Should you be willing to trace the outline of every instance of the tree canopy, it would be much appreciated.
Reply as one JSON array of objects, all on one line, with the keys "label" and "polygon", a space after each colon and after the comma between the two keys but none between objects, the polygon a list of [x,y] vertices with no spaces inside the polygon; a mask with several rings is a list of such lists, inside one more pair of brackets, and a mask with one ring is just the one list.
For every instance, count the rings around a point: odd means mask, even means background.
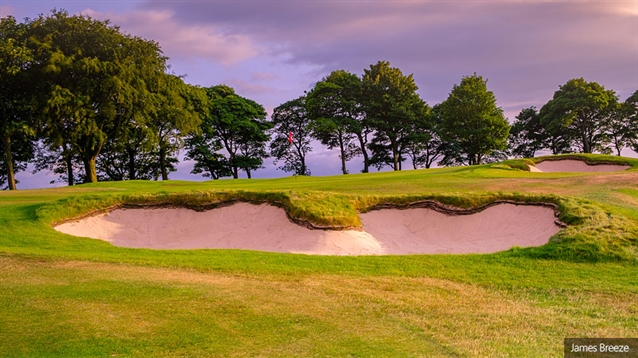
[{"label": "tree canopy", "polygon": [[[237,95],[233,88],[223,85],[219,85],[205,89],[207,96],[206,106],[202,122],[199,131],[188,139],[188,156],[197,162],[194,173],[203,173],[215,179],[231,174],[237,180],[239,169],[244,170],[250,179],[251,172],[262,167],[263,159],[268,156],[265,146],[269,139],[267,132],[273,125],[266,119],[267,113],[262,106],[254,101]],[[219,152],[223,148],[228,155],[227,159]]]},{"label": "tree canopy", "polygon": [[568,153],[576,151],[587,153],[598,152],[608,154],[614,151],[620,156],[623,148],[631,147],[636,137],[636,129],[632,121],[635,111],[635,93],[624,102],[620,102],[614,91],[606,89],[596,82],[588,82],[581,78],[570,80],[556,91],[551,99],[538,111],[534,108],[523,109],[513,125],[510,141],[512,153],[516,156],[533,156],[537,150],[550,150],[553,154]]},{"label": "tree canopy", "polygon": [[362,85],[365,110],[370,127],[375,131],[373,151],[373,156],[380,158],[389,158],[394,170],[400,170],[401,162],[401,156],[405,151],[409,143],[412,125],[419,117],[427,115],[430,109],[416,92],[418,88],[415,83],[412,75],[405,76],[398,68],[390,67],[390,63],[386,61],[380,61],[364,71]]},{"label": "tree canopy", "polygon": [[496,99],[493,92],[487,90],[487,81],[481,76],[475,75],[463,77],[460,84],[454,86],[447,99],[441,103],[439,111],[442,122],[441,138],[450,144],[443,162],[447,164],[459,164],[463,163],[471,165],[480,164],[496,151],[501,151],[506,149],[510,126],[503,114],[503,110],[496,105]]},{"label": "tree canopy", "polygon": [[148,74],[163,75],[166,65],[159,46],[155,43],[121,33],[118,27],[110,25],[110,21],[97,21],[85,15],[70,15],[64,11],[53,11],[50,15],[37,18],[31,21],[31,35],[38,54],[34,68],[45,87],[45,92],[40,97],[41,113],[40,117],[42,134],[51,147],[65,147],[65,151],[77,153],[83,162],[85,170],[85,182],[97,182],[97,175],[95,161],[106,142],[111,138],[116,138],[128,116],[126,112],[131,112],[148,98],[147,93],[151,85]]},{"label": "tree canopy", "polygon": [[294,175],[310,175],[311,172],[306,162],[306,155],[313,150],[310,144],[312,131],[310,127],[311,122],[306,109],[306,97],[302,96],[298,98],[284,103],[273,110],[272,121],[274,127],[272,131],[274,137],[270,144],[270,155],[275,158],[275,165],[280,161],[284,163],[278,168],[286,172],[293,172]]},{"label": "tree canopy", "polygon": [[596,82],[588,82],[581,78],[570,80],[555,92],[552,99],[541,108],[540,113],[542,125],[551,133],[558,132],[564,130],[568,140],[581,151],[585,153],[591,153],[596,150],[601,151],[609,140],[605,130],[605,124],[613,115],[613,111],[618,102],[614,91],[607,90]]},{"label": "tree canopy", "polygon": [[336,70],[316,84],[314,88],[308,93],[306,103],[309,116],[312,121],[311,125],[313,136],[330,149],[339,148],[342,174],[347,174],[346,162],[362,153],[364,157],[364,165],[363,172],[368,172],[369,158],[366,147],[368,130],[361,102],[361,80],[355,75],[343,70]]},{"label": "tree canopy", "polygon": [[31,138],[33,137],[33,126],[31,122],[31,114],[33,110],[31,101],[32,97],[29,92],[29,86],[33,84],[26,75],[34,59],[32,50],[27,47],[28,25],[15,22],[15,18],[8,16],[0,20],[0,155],[0,187],[6,183],[8,188],[12,190],[16,190],[15,172],[25,170],[27,162],[33,157],[33,147]]}]

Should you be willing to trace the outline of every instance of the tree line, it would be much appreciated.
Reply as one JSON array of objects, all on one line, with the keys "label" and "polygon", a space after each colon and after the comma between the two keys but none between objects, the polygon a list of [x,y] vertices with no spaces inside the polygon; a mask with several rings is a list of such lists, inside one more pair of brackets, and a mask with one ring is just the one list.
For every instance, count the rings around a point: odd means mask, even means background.
[{"label": "tree line", "polygon": [[[505,150],[510,126],[501,109],[497,106],[494,94],[487,90],[487,81],[476,74],[464,77],[459,85],[455,85],[447,99],[431,108],[419,95],[412,75],[406,75],[386,61],[381,61],[365,69],[361,77],[343,70],[334,71],[315,85],[309,92],[274,109],[272,120],[277,135],[270,146],[274,157],[284,163],[281,169],[303,175],[310,173],[304,156],[311,150],[310,144],[315,138],[330,149],[338,149],[343,175],[348,173],[347,162],[358,155],[363,158],[363,172],[368,172],[371,167],[381,168],[387,166],[399,171],[407,160],[411,161],[412,168],[429,168],[436,162],[446,165],[478,164],[498,150]],[[298,141],[292,145],[287,145],[284,134],[290,131]]]},{"label": "tree line", "polygon": [[638,152],[638,90],[631,95],[622,103],[613,90],[608,90],[596,82],[588,82],[581,78],[570,80],[555,92],[553,98],[540,108],[530,107],[522,110],[512,125],[510,141],[511,155],[519,157],[533,157],[537,151],[546,150],[556,154],[576,152],[589,153],[597,152],[605,154],[616,153],[619,157],[623,148],[629,148]]},{"label": "tree line", "polygon": [[401,170],[404,162],[410,162],[413,169],[430,167],[436,163],[440,165],[471,165],[503,160],[509,157],[534,157],[538,151],[550,151],[554,154],[579,152],[586,153],[620,154],[623,147],[638,151],[638,90],[622,102],[613,90],[608,90],[595,82],[588,82],[581,78],[570,80],[559,88],[550,100],[538,110],[534,107],[524,108],[511,125],[497,105],[495,95],[487,89],[487,79],[475,74],[463,77],[458,85],[454,85],[446,100],[431,107],[419,97],[412,75],[406,76],[387,62],[381,61],[365,70],[361,77],[343,70],[334,71],[315,85],[307,94],[274,109],[273,122],[277,133],[293,132],[301,141],[287,147],[284,134],[279,134],[271,144],[275,158],[285,161],[282,169],[300,174],[309,174],[305,159],[314,138],[330,149],[339,148],[342,173],[347,174],[346,162],[356,156],[363,156],[363,173],[371,168],[389,166],[395,170]]},{"label": "tree line", "polygon": [[[186,84],[181,77],[169,72],[167,61],[158,43],[123,33],[108,21],[98,21],[84,15],[70,15],[65,11],[56,11],[20,23],[10,16],[0,19],[0,141],[0,186],[16,189],[15,173],[26,169],[28,162],[37,170],[50,170],[71,185],[80,182],[95,182],[101,180],[167,179],[170,172],[175,171],[178,152],[186,146],[189,155],[197,161],[195,172],[211,173],[214,178],[231,175],[237,178],[239,170],[251,171],[259,168],[266,154],[267,130],[271,127],[262,106],[251,100],[236,95],[233,89],[225,86],[203,88]],[[215,152],[222,148],[226,150],[227,158]]]},{"label": "tree line", "polygon": [[195,162],[192,173],[215,179],[226,177],[238,178],[241,170],[250,178],[253,172],[263,167],[263,161],[271,156],[281,170],[299,175],[311,175],[306,158],[315,140],[330,149],[338,149],[342,174],[348,174],[347,163],[355,157],[362,157],[363,172],[388,166],[397,171],[409,161],[412,168],[429,168],[436,163],[447,165],[479,164],[512,156],[530,157],[540,150],[550,150],[555,154],[575,151],[607,153],[627,147],[638,149],[636,122],[638,91],[622,103],[612,90],[575,78],[559,88],[552,99],[539,110],[534,107],[523,109],[511,126],[483,77],[475,74],[462,78],[442,103],[430,107],[419,95],[412,75],[405,75],[384,60],[369,66],[360,77],[343,70],[334,71],[301,96],[275,108],[269,120],[262,105],[238,95],[231,87],[220,85],[205,88],[186,84],[181,77],[171,73],[158,43],[122,33],[118,27],[86,16],[55,10],[49,14],[18,22],[11,16],[0,19],[0,186],[16,189],[15,173],[26,169],[29,162],[38,170],[50,170],[69,184],[102,180],[167,179],[170,172],[175,171],[180,149],[185,149],[185,158]]}]

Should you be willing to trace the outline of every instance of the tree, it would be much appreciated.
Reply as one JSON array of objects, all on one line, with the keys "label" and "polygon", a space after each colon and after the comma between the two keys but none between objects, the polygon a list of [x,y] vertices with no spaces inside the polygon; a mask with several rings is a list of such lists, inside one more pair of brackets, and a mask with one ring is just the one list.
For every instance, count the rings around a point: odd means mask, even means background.
[{"label": "tree", "polygon": [[29,79],[25,74],[33,61],[33,54],[26,44],[27,40],[27,25],[18,23],[11,15],[0,19],[0,155],[0,185],[6,184],[10,190],[16,190],[15,172],[26,169],[26,162],[33,157],[32,137],[34,132],[31,125],[31,108],[29,88]]},{"label": "tree", "polygon": [[33,144],[31,140],[22,136],[17,137],[13,136],[10,145],[10,155],[5,152],[7,146],[0,146],[0,168],[6,168],[6,171],[0,171],[0,188],[4,189],[6,184],[6,189],[16,190],[16,184],[18,181],[11,174],[26,170],[28,162],[33,158]]},{"label": "tree", "polygon": [[544,149],[545,145],[546,133],[543,126],[541,124],[537,109],[534,106],[521,110],[521,111],[512,125],[509,135],[509,145],[511,150],[511,154],[515,157],[526,158],[530,158],[534,157],[537,151]]},{"label": "tree", "polygon": [[564,127],[554,127],[546,128],[541,121],[541,117],[537,109],[532,106],[521,111],[512,125],[509,137],[509,154],[516,157],[529,158],[534,157],[537,151],[546,149],[551,150],[552,154],[570,153],[572,151],[571,146],[571,141],[567,132]]},{"label": "tree", "polygon": [[441,140],[439,132],[440,130],[440,118],[437,112],[439,107],[437,106],[429,113],[425,113],[417,118],[413,123],[406,150],[409,157],[411,158],[414,170],[422,167],[431,168],[432,164],[443,156],[444,152],[444,144]]},{"label": "tree", "polygon": [[96,159],[106,142],[116,137],[127,115],[122,115],[122,109],[131,109],[144,102],[140,98],[148,98],[144,94],[151,86],[145,82],[145,73],[152,72],[158,76],[164,73],[166,61],[156,43],[122,34],[117,27],[110,25],[109,21],[98,21],[84,15],[69,16],[66,11],[54,11],[48,16],[42,16],[32,21],[31,41],[37,52],[34,69],[47,90],[40,103],[42,111],[40,127],[46,143],[56,148],[65,147],[62,152],[75,151],[80,157],[85,169],[85,182],[97,182]]},{"label": "tree", "polygon": [[248,131],[238,142],[239,150],[239,155],[237,157],[237,166],[246,172],[248,179],[252,179],[251,172],[261,168],[263,168],[263,159],[268,158],[269,155],[266,149],[266,144],[270,138],[266,131],[270,130],[272,126],[271,122],[260,121],[252,131]]},{"label": "tree", "polygon": [[313,136],[330,149],[339,148],[342,174],[347,174],[346,162],[361,153],[364,157],[364,165],[363,172],[367,172],[370,162],[366,146],[369,132],[361,103],[361,80],[355,75],[343,70],[337,70],[316,84],[307,96],[306,104],[310,118]]},{"label": "tree", "polygon": [[627,98],[623,104],[624,113],[628,120],[627,124],[628,126],[626,133],[628,144],[633,150],[638,152],[638,90],[631,95]]},{"label": "tree", "polygon": [[611,109],[610,110],[611,113],[608,119],[604,124],[608,137],[618,156],[620,156],[622,149],[628,146],[631,146],[632,141],[637,139],[636,128],[632,128],[632,117],[635,117],[636,113],[636,103],[638,100],[638,91],[636,91],[624,102],[614,102],[610,104]]},{"label": "tree", "polygon": [[381,61],[365,70],[362,80],[363,97],[365,101],[364,106],[369,125],[375,131],[373,156],[380,158],[386,157],[384,151],[389,153],[394,171],[400,170],[401,157],[407,146],[412,125],[419,115],[427,111],[427,104],[415,93],[418,88],[414,82],[412,75],[404,76],[398,68],[391,68],[388,61]]},{"label": "tree", "polygon": [[[311,173],[306,163],[306,154],[313,150],[310,144],[312,131],[310,127],[310,120],[306,108],[306,99],[304,95],[300,97],[287,102],[275,108],[272,116],[273,130],[274,138],[270,144],[270,155],[275,158],[275,165],[279,161],[283,161],[283,165],[278,168],[287,172],[292,172],[296,175],[310,175]],[[289,140],[289,133],[292,133],[292,144]]]},{"label": "tree", "polygon": [[[147,136],[147,132],[146,128],[140,127],[128,128],[125,133],[119,136],[117,141],[112,140],[105,143],[96,163],[98,178],[101,181],[144,180],[156,180],[160,178],[162,174],[160,164],[158,160],[159,155],[156,143],[151,136]],[[176,171],[177,157],[168,156],[165,161],[168,172]]]},{"label": "tree", "polygon": [[[66,182],[70,187],[76,183],[84,181],[85,176],[83,166],[79,164],[81,161],[78,154],[71,149],[65,144],[62,146],[53,146],[40,140],[35,147],[35,156],[32,162],[34,166],[34,173],[43,170],[47,170],[58,175],[61,182]],[[51,184],[57,182],[52,179]]]},{"label": "tree", "polygon": [[608,141],[605,124],[611,117],[617,98],[614,91],[607,90],[596,82],[587,82],[582,78],[570,80],[556,91],[552,99],[541,108],[540,113],[542,123],[550,133],[564,128],[572,145],[579,147],[580,151],[586,153],[591,153],[596,150],[602,150]]},{"label": "tree", "polygon": [[466,163],[470,165],[481,164],[484,160],[495,152],[506,149],[510,126],[501,108],[496,106],[496,99],[493,93],[487,90],[487,80],[475,74],[471,76],[463,77],[460,84],[454,86],[447,99],[440,104],[441,128],[441,137],[443,141],[448,143],[448,150],[442,162],[448,164],[457,164]]},{"label": "tree", "polygon": [[[234,179],[238,178],[238,169],[244,169],[249,177],[252,170],[260,169],[263,159],[267,155],[265,145],[269,138],[266,132],[273,126],[266,119],[266,113],[263,107],[254,101],[237,95],[232,88],[224,85],[218,85],[206,89],[208,100],[207,114],[202,125],[211,129],[211,135],[216,137],[228,154],[227,163]],[[205,128],[204,133],[209,129]]]},{"label": "tree", "polygon": [[630,138],[631,134],[629,132],[630,129],[629,124],[629,108],[624,103],[616,102],[611,106],[609,118],[604,125],[608,140],[610,141],[611,146],[615,149],[618,156],[620,156],[622,149],[630,143]]},{"label": "tree", "polygon": [[[120,126],[119,130],[106,142],[97,160],[98,180],[115,180],[158,179],[162,174],[161,163],[157,139],[153,132],[154,126],[150,124],[156,110],[154,106],[159,94],[161,79],[165,77],[164,57],[157,57],[156,43],[141,40],[137,38],[132,38],[128,40],[136,44],[127,48],[126,57],[131,61],[130,65],[123,68],[128,71],[133,91],[132,96],[125,98],[119,98],[116,102],[116,116]],[[167,171],[175,171],[175,166],[179,160],[174,156],[168,155],[164,161]]]},{"label": "tree", "polygon": [[158,79],[156,92],[151,95],[152,110],[146,123],[153,135],[154,142],[156,146],[162,180],[168,180],[168,173],[172,167],[170,163],[184,143],[184,137],[197,131],[206,107],[206,100],[205,93],[201,88],[185,84],[180,76],[166,74]]},{"label": "tree", "polygon": [[192,135],[186,139],[186,145],[187,151],[185,159],[195,161],[194,168],[191,172],[193,174],[201,174],[205,177],[209,177],[215,180],[232,175],[227,159],[223,154],[217,152],[223,148],[218,138],[214,136],[212,128],[207,126],[202,126],[203,132]]}]

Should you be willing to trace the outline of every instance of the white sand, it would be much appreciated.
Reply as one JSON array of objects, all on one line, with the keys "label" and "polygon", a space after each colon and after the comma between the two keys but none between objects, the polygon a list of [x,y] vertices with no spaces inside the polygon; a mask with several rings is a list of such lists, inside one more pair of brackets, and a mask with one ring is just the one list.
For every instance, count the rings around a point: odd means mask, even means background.
[{"label": "white sand", "polygon": [[381,241],[384,249],[384,253],[391,254],[438,253],[491,253],[509,249],[513,246],[525,247],[545,245],[551,237],[561,229],[554,223],[555,218],[553,209],[547,207],[506,204],[498,204],[475,214],[450,216],[430,209],[417,208],[404,210],[388,209],[373,211],[361,215],[364,230]]},{"label": "white sand", "polygon": [[536,167],[530,165],[530,171],[533,172],[611,172],[624,170],[630,167],[628,165],[606,164],[590,165],[583,161],[568,159],[563,160],[545,160],[536,164]]},{"label": "white sand", "polygon": [[105,240],[121,247],[164,249],[231,248],[278,252],[332,255],[408,254],[425,253],[487,253],[500,251],[516,246],[524,247],[544,245],[559,229],[554,223],[554,210],[546,207],[503,204],[491,207],[477,214],[450,216],[428,209],[387,209],[361,214],[364,231],[347,230],[343,231],[313,230],[292,223],[282,209],[265,204],[259,205],[237,203],[233,205],[204,212],[178,208],[132,209],[118,209],[108,213],[55,226],[58,231],[72,235]]}]

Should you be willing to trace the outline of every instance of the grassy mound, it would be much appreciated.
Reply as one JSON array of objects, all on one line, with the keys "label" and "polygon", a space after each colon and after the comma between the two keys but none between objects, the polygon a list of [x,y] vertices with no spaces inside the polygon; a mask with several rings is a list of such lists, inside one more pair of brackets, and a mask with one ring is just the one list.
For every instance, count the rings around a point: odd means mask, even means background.
[{"label": "grassy mound", "polygon": [[[508,254],[527,257],[566,260],[579,262],[638,261],[638,223],[591,200],[547,194],[531,194],[518,192],[474,193],[464,193],[384,195],[347,194],[335,192],[301,190],[289,191],[267,190],[200,190],[175,192],[161,191],[157,193],[131,194],[116,193],[84,194],[67,197],[36,207],[36,218],[44,225],[49,226],[70,219],[75,219],[125,205],[142,206],[165,206],[186,207],[195,210],[206,210],[240,201],[255,203],[269,203],[282,207],[292,221],[318,229],[340,229],[361,228],[361,223],[358,212],[365,212],[379,206],[409,207],[430,202],[430,208],[441,211],[470,210],[479,211],[490,205],[502,202],[536,205],[551,205],[556,209],[560,222],[567,224],[566,228],[553,237],[548,244],[540,247],[509,250]],[[126,187],[125,183],[115,183],[110,185]]]}]

